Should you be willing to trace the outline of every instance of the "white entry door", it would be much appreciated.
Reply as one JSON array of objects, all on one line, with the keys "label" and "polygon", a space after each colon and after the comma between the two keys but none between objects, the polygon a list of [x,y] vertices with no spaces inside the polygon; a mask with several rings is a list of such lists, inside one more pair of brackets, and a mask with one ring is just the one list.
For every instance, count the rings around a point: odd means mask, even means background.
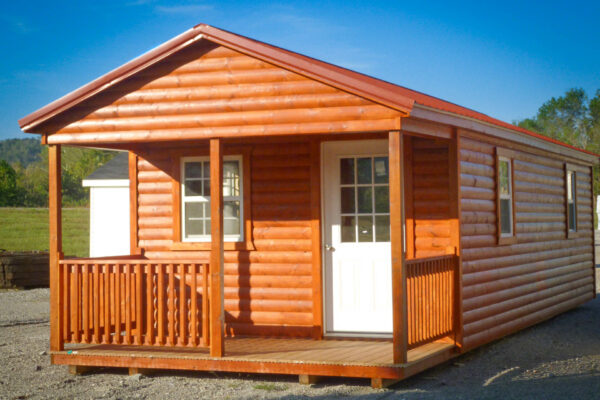
[{"label": "white entry door", "polygon": [[330,334],[388,334],[392,332],[392,302],[389,185],[388,140],[369,140],[365,141],[346,141],[326,142],[323,146],[323,193],[324,227],[325,302],[326,332]]}]

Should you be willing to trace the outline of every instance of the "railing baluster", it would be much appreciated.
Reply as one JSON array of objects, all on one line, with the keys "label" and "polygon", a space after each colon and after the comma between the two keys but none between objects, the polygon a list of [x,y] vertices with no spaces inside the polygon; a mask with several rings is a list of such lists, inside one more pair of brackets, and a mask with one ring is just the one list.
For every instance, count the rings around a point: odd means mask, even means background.
[{"label": "railing baluster", "polygon": [[210,346],[209,327],[209,298],[208,279],[210,264],[205,262],[202,266],[203,271],[202,284],[202,340],[203,346]]},{"label": "railing baluster", "polygon": [[131,332],[131,317],[132,313],[131,308],[132,299],[131,290],[131,264],[124,264],[125,282],[125,297],[124,301],[125,309],[125,332],[124,343],[128,345],[132,343]]},{"label": "railing baluster", "polygon": [[157,271],[158,277],[157,281],[158,287],[158,291],[157,295],[158,299],[158,345],[163,345],[165,342],[165,334],[164,330],[165,326],[165,311],[164,296],[165,292],[164,275],[164,264],[160,263],[157,266]]},{"label": "railing baluster", "polygon": [[69,283],[70,277],[68,264],[64,264],[62,267],[63,273],[63,318],[63,339],[66,343],[70,342],[70,317],[69,296],[70,288]]},{"label": "railing baluster", "polygon": [[146,264],[144,268],[146,272],[146,332],[145,343],[148,345],[154,345],[153,334],[153,310],[152,306],[153,302],[153,293],[152,270],[153,264]]},{"label": "railing baluster", "polygon": [[138,262],[135,266],[135,305],[135,317],[136,319],[135,324],[136,328],[135,345],[142,345],[142,332],[143,328],[142,311],[142,267]]},{"label": "railing baluster", "polygon": [[103,268],[104,274],[104,307],[103,305],[104,313],[104,334],[103,343],[109,344],[111,340],[110,335],[111,331],[110,327],[111,323],[110,302],[110,273],[108,264],[104,264]]},{"label": "railing baluster", "polygon": [[92,264],[93,272],[93,309],[94,307],[93,316],[93,324],[94,334],[93,338],[92,343],[96,344],[100,344],[100,331],[99,327],[100,325],[100,318],[99,303],[100,299],[99,288],[99,264]]},{"label": "railing baluster", "polygon": [[82,342],[80,338],[82,326],[82,307],[81,286],[80,265],[73,265],[74,284],[75,300],[76,307],[74,307],[76,312],[76,317],[74,327],[74,342],[78,343]]},{"label": "railing baluster", "polygon": [[198,264],[190,264],[191,288],[191,301],[190,336],[190,340],[189,344],[194,347],[198,346],[197,345],[197,277],[197,270]]},{"label": "railing baluster", "polygon": [[114,264],[114,271],[115,275],[114,279],[115,283],[115,332],[114,343],[119,344],[121,343],[121,331],[122,333],[121,316],[122,305],[121,302],[121,290],[122,286],[120,268],[120,264]]},{"label": "railing baluster", "polygon": [[178,267],[180,278],[179,292],[180,318],[180,327],[179,332],[178,345],[185,346],[186,332],[186,322],[187,318],[186,305],[187,302],[186,297],[186,277],[185,264],[181,262]]},{"label": "railing baluster", "polygon": [[169,333],[168,334],[167,345],[171,346],[175,345],[175,307],[174,268],[173,264],[168,264],[169,282],[168,284],[169,288],[168,314],[169,315],[168,320],[169,327],[168,328]]},{"label": "railing baluster", "polygon": [[89,288],[88,264],[84,264],[80,266],[82,275],[82,326],[83,331],[82,334],[82,343],[89,343],[89,301],[90,297]]}]

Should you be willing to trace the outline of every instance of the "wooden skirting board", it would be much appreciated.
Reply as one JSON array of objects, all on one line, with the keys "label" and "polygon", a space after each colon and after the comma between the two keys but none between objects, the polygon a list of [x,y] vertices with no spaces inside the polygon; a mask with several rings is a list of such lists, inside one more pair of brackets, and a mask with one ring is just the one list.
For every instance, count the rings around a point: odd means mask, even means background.
[{"label": "wooden skirting board", "polygon": [[178,348],[114,345],[82,345],[51,353],[52,363],[80,367],[120,367],[144,371],[159,369],[235,372],[304,375],[300,380],[305,383],[314,383],[317,377],[329,376],[371,378],[374,386],[383,386],[391,380],[401,380],[447,360],[457,355],[454,345],[444,340],[437,341],[409,351],[407,364],[392,364],[392,343],[388,341],[358,340],[267,339],[259,338],[235,338],[225,340],[225,357],[219,358],[211,357],[207,349]]}]

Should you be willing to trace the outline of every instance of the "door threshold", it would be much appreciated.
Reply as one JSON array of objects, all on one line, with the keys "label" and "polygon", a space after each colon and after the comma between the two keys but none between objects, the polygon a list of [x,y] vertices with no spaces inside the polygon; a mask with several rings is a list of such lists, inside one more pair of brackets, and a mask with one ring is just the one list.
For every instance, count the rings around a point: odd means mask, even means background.
[{"label": "door threshold", "polygon": [[364,340],[378,340],[385,341],[393,339],[393,333],[367,333],[345,332],[326,332],[324,335],[324,339],[333,339]]}]

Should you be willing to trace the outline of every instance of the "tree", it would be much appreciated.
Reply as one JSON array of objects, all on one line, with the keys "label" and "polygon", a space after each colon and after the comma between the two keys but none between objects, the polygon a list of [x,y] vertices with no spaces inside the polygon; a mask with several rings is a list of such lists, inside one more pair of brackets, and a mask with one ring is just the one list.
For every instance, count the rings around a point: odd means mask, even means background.
[{"label": "tree", "polygon": [[0,206],[11,206],[14,204],[16,189],[16,173],[14,169],[4,160],[0,160]]},{"label": "tree", "polygon": [[[567,91],[563,96],[556,98],[551,98],[540,107],[535,117],[515,122],[519,126],[598,154],[600,153],[600,89],[596,91],[595,96],[590,100],[584,90],[580,88],[574,88]],[[600,193],[600,167],[594,166],[594,194]]]}]

